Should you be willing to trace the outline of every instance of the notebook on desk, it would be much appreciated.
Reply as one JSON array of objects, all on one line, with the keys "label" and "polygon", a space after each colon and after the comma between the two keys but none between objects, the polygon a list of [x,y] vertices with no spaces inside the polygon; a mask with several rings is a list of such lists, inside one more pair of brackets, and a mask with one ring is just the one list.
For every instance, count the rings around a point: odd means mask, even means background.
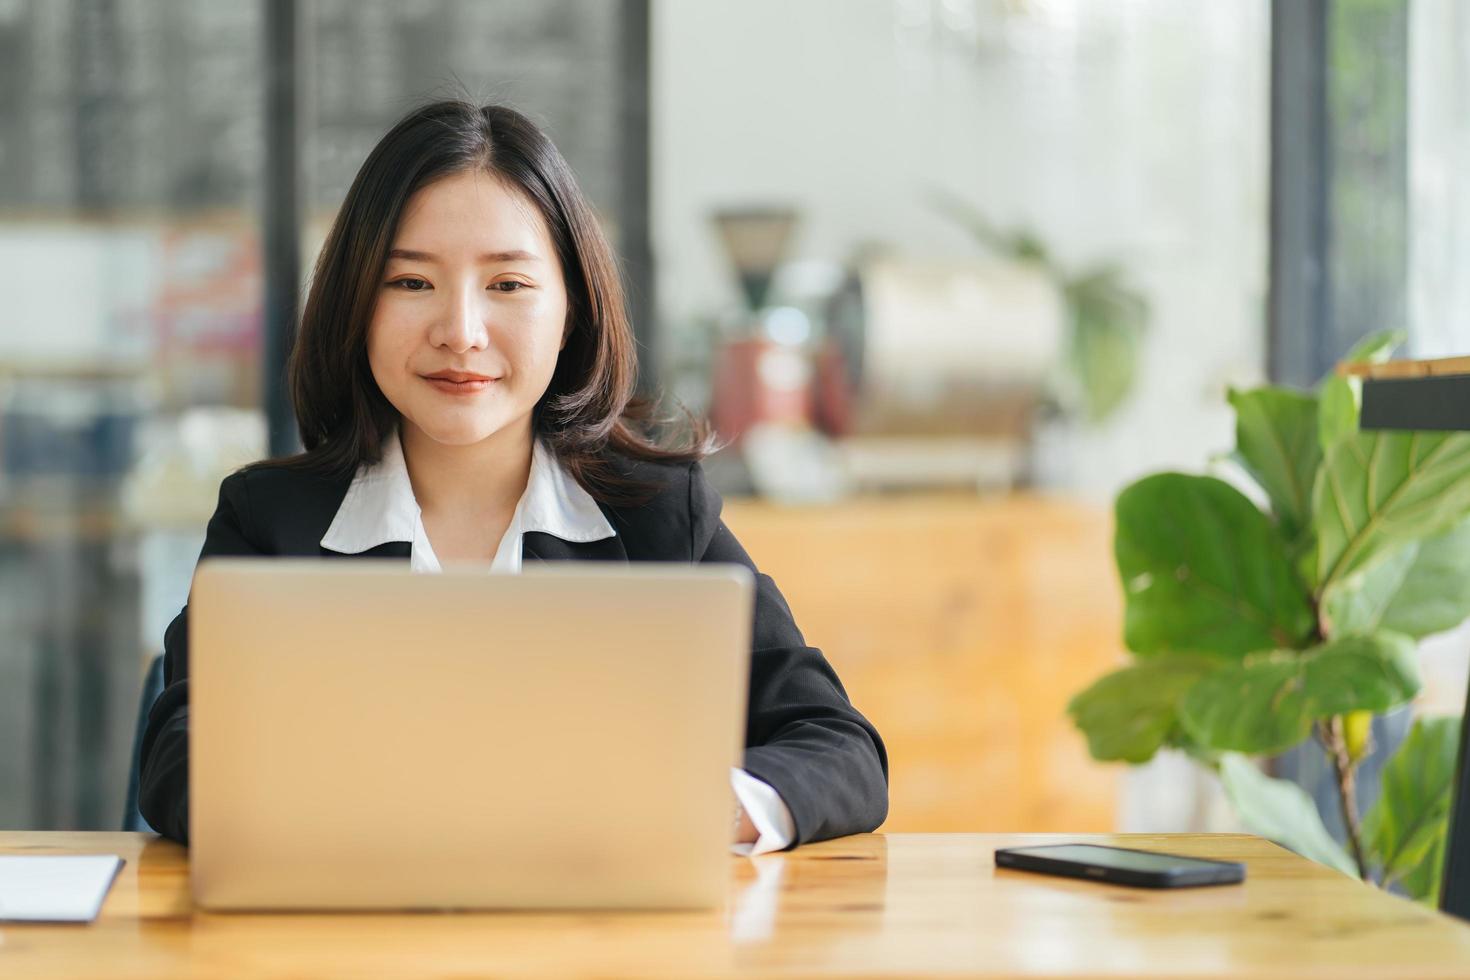
[{"label": "notebook on desk", "polygon": [[753,578],[744,567],[546,565],[513,577],[452,568],[441,575],[415,575],[400,561],[223,560],[201,563],[190,600],[191,868],[195,901],[215,909],[601,908],[714,907],[726,897],[733,798],[728,776],[743,747],[753,593]]},{"label": "notebook on desk", "polygon": [[118,855],[2,855],[0,859],[0,922],[29,922],[88,923],[94,921],[115,878],[124,862]]}]

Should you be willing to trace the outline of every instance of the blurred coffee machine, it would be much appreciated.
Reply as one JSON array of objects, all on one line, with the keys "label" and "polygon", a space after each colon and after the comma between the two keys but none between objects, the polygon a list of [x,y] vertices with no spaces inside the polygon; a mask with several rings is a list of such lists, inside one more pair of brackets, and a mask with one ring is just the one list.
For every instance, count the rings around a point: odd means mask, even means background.
[{"label": "blurred coffee machine", "polygon": [[1008,489],[1026,480],[1032,436],[1063,353],[1066,305],[1053,282],[1033,266],[996,259],[926,260],[876,253],[857,262],[845,291],[835,300],[830,330],[851,369],[855,406],[850,435],[842,444],[845,470],[853,486],[872,489],[962,486],[983,489]]},{"label": "blurred coffee machine", "polygon": [[[738,329],[729,332],[715,355],[710,414],[717,433],[745,461],[755,490],[792,500],[825,500],[851,489],[1005,489],[1025,480],[1031,436],[1063,349],[1065,304],[1051,280],[1032,266],[994,259],[922,260],[870,250],[822,289],[806,288],[807,309],[792,300],[787,274],[802,264],[784,261],[799,217],[793,208],[754,207],[717,211],[714,222],[748,304]],[[782,280],[775,304],[772,284]]]}]

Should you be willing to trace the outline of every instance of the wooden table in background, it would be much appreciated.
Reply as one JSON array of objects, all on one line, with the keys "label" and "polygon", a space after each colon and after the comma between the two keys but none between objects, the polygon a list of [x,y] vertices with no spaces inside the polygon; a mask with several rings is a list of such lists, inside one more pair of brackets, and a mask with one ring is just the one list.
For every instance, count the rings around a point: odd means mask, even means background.
[{"label": "wooden table in background", "polygon": [[1373,889],[1253,837],[1242,835],[1115,836],[1067,837],[1247,863],[1244,885],[1157,892],[995,869],[994,848],[1061,840],[1041,835],[859,835],[752,860],[731,857],[730,905],[724,911],[644,913],[211,914],[192,909],[185,849],[147,834],[0,832],[0,853],[118,853],[127,861],[96,922],[89,925],[0,925],[0,977],[11,978],[190,978],[568,976],[692,977],[753,976],[1191,976],[1351,978],[1470,977],[1470,926]]},{"label": "wooden table in background", "polygon": [[841,676],[851,698],[883,734],[891,759],[890,816],[883,830],[928,832],[1115,831],[1120,767],[1091,762],[1084,740],[1064,714],[1069,697],[1122,662],[1122,594],[1112,557],[1112,519],[1107,508],[1045,497],[909,494],[849,500],[832,506],[786,507],[755,501],[727,501],[725,520],[755,561],[780,587],[809,643],[821,648]]}]

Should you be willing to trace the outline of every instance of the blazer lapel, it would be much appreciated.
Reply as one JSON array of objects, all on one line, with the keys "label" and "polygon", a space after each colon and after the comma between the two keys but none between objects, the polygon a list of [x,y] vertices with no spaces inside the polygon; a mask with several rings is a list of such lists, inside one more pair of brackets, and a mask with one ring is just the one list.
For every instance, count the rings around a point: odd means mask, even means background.
[{"label": "blazer lapel", "polygon": [[544,532],[527,531],[522,536],[523,561],[629,561],[621,537],[616,536],[585,543],[569,542]]}]

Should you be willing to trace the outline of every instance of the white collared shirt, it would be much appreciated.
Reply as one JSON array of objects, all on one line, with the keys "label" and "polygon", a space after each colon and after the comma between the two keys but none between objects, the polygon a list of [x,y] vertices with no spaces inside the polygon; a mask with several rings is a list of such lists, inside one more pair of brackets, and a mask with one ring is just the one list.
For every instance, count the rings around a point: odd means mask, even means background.
[{"label": "white collared shirt", "polygon": [[[396,428],[384,441],[380,462],[360,466],[320,545],[343,554],[359,553],[389,542],[411,542],[410,567],[413,572],[436,573],[442,569],[426,533]],[[539,439],[534,441],[529,480],[491,562],[492,571],[515,574],[521,572],[523,535],[527,532],[546,533],[568,542],[585,543],[614,537],[616,533],[596,502],[561,465]],[[785,848],[795,837],[795,825],[788,808],[773,787],[740,769],[732,768],[732,788],[760,835],[754,845],[731,845],[736,853],[755,855]]]}]

